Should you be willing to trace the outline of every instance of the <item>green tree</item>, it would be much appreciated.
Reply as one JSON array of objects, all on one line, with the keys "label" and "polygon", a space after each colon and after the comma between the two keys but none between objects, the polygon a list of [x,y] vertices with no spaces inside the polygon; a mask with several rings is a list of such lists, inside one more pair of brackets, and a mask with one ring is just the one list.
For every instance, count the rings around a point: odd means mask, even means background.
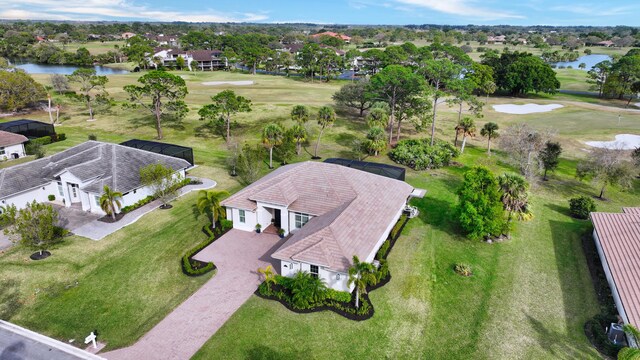
[{"label": "green tree", "polygon": [[81,98],[83,99],[89,111],[89,120],[94,120],[94,113],[93,104],[96,99],[101,96],[108,96],[105,86],[109,80],[106,76],[100,76],[96,75],[96,70],[92,68],[79,68],[70,75],[68,77],[70,82],[78,83]]},{"label": "green tree", "polygon": [[340,90],[333,95],[332,98],[336,103],[338,105],[353,108],[359,111],[359,116],[362,117],[365,111],[369,109],[372,105],[371,97],[371,93],[368,92],[369,82],[365,80],[349,83],[342,86]]},{"label": "green tree", "polygon": [[366,289],[368,285],[373,285],[376,283],[377,279],[375,275],[375,267],[370,263],[360,261],[358,257],[354,254],[353,259],[353,264],[348,271],[349,278],[348,279],[348,285],[350,286],[354,283],[356,292],[356,308],[359,308],[359,302],[361,299],[362,294],[366,294]]},{"label": "green tree", "polygon": [[373,108],[367,115],[365,119],[369,127],[378,127],[383,128],[387,126],[389,119],[389,115],[386,109],[380,108]]},{"label": "green tree", "polygon": [[300,156],[302,148],[302,143],[306,141],[308,136],[308,133],[306,129],[303,125],[299,124],[294,124],[289,130],[290,135],[295,139],[296,149],[296,154]]},{"label": "green tree", "polygon": [[310,112],[308,107],[304,105],[295,105],[292,110],[290,116],[291,114],[291,119],[298,124],[302,125],[306,124],[310,117]]},{"label": "green tree", "polygon": [[547,171],[554,171],[557,167],[559,163],[559,158],[562,152],[562,146],[557,142],[547,142],[544,149],[541,150],[539,156],[541,162],[544,170],[543,180],[547,180]]},{"label": "green tree", "polygon": [[25,108],[36,103],[40,100],[46,98],[46,93],[43,86],[35,81],[31,76],[26,73],[19,71],[0,71],[0,110],[5,111],[14,112]]},{"label": "green tree", "polygon": [[604,86],[609,75],[611,71],[612,65],[613,65],[611,61],[605,60],[607,61],[600,62],[593,66],[587,73],[588,74],[587,83],[591,84],[590,89],[598,91],[598,96],[601,97],[604,95]]},{"label": "green tree", "polygon": [[495,138],[499,137],[499,133],[497,131],[499,130],[499,126],[496,123],[490,122],[486,123],[485,124],[481,130],[481,136],[486,137],[487,137],[487,151],[490,156],[491,153],[491,140]]},{"label": "green tree", "polygon": [[605,191],[607,185],[617,185],[626,188],[632,185],[634,174],[633,168],[630,162],[625,160],[622,151],[616,149],[606,148],[596,148],[589,153],[586,160],[579,162],[576,171],[576,175],[580,180],[587,179],[591,180],[600,187],[599,199],[603,199]]},{"label": "green tree", "polygon": [[[460,121],[456,128],[456,133],[460,132],[463,136],[463,139],[460,151],[460,153],[463,153],[466,144],[467,136],[474,136],[476,130],[475,123],[473,119],[469,117],[463,117]],[[457,140],[457,133],[456,138]]]},{"label": "green tree", "polygon": [[284,139],[285,133],[283,127],[279,124],[271,123],[266,125],[263,129],[262,136],[262,142],[269,150],[269,168],[273,169],[272,161],[273,159],[273,151],[274,147],[281,145]]},{"label": "green tree", "polygon": [[325,299],[327,288],[325,283],[319,278],[310,274],[305,271],[298,271],[291,280],[291,288],[293,307],[300,309],[306,309],[312,307],[312,306],[321,302]]},{"label": "green tree", "polygon": [[161,200],[163,208],[168,207],[168,203],[177,197],[178,188],[182,179],[172,168],[171,168],[158,163],[154,164],[150,164],[140,169],[140,180],[143,185],[150,188],[154,198],[157,198]]},{"label": "green tree", "polygon": [[502,193],[501,199],[504,209],[507,213],[507,221],[506,226],[507,236],[509,236],[514,215],[520,220],[529,220],[532,216],[529,206],[528,193],[529,185],[523,177],[519,175],[505,173],[497,179]]},{"label": "green tree", "polygon": [[319,109],[317,122],[320,127],[320,131],[318,137],[314,152],[314,158],[316,159],[320,158],[317,155],[321,137],[325,129],[332,126],[336,119],[336,114],[333,108],[329,106],[324,106]]},{"label": "green tree", "polygon": [[121,203],[122,193],[112,190],[109,186],[105,185],[103,189],[103,193],[99,199],[100,206],[103,211],[114,220],[116,219],[116,215],[117,209],[121,209]]},{"label": "green tree", "polygon": [[[617,357],[618,360],[636,360],[640,359],[640,349],[631,347],[624,347],[618,352]],[[640,339],[640,331],[634,326],[630,324],[626,324],[622,327],[624,331],[632,336],[636,342]]]},{"label": "green tree", "polygon": [[127,57],[129,62],[133,62],[140,68],[146,69],[149,65],[148,54],[153,53],[153,47],[151,41],[146,38],[142,36],[133,36],[125,41],[125,46],[122,47],[122,51],[124,52]]},{"label": "green tree", "polygon": [[385,132],[383,128],[378,126],[372,126],[369,130],[367,134],[367,148],[368,152],[373,154],[374,156],[378,156],[379,152],[383,151],[387,146]]},{"label": "green tree", "polygon": [[129,106],[137,107],[140,106],[150,111],[155,116],[155,125],[157,133],[157,139],[162,139],[163,135],[161,124],[164,117],[172,117],[179,120],[183,118],[189,110],[184,100],[188,92],[185,81],[180,77],[161,70],[153,70],[137,79],[141,85],[127,85],[123,88],[128,94],[133,104]]},{"label": "green tree", "polygon": [[211,229],[215,228],[220,219],[226,218],[226,212],[224,208],[221,204],[221,201],[230,195],[225,191],[200,190],[196,205],[199,213],[208,216],[212,222]]},{"label": "green tree", "polygon": [[260,145],[253,147],[248,144],[245,144],[240,152],[239,151],[237,162],[237,172],[242,184],[247,185],[253,183],[260,177],[264,148]]},{"label": "green tree", "polygon": [[40,252],[40,255],[52,245],[60,241],[62,237],[62,230],[56,225],[58,222],[58,212],[50,205],[34,201],[26,204],[26,207],[16,212],[14,208],[9,214],[15,218],[9,220],[11,225],[4,231],[13,237],[17,238],[17,242],[22,246],[27,247]]},{"label": "green tree", "polygon": [[390,111],[389,123],[387,124],[389,144],[393,139],[393,126],[397,119],[398,114],[406,113],[414,104],[413,99],[422,95],[425,87],[424,79],[407,68],[403,66],[395,65],[389,65],[371,78],[370,83],[370,91],[375,99],[384,101],[389,105]]},{"label": "green tree", "polygon": [[460,81],[460,75],[462,71],[462,67],[445,58],[440,60],[431,60],[426,62],[424,66],[420,71],[432,87],[432,97],[433,101],[432,110],[431,138],[430,143],[433,146],[435,139],[436,120],[437,112],[437,106],[441,98],[447,95]]},{"label": "green tree", "polygon": [[320,60],[320,46],[316,43],[312,42],[305,44],[301,50],[298,54],[296,62],[301,67],[305,74],[307,74],[310,76],[311,82],[313,82],[316,72],[318,72],[320,67],[319,58]]},{"label": "green tree", "polygon": [[236,95],[233,90],[225,90],[211,97],[212,102],[214,103],[203,106],[199,111],[200,119],[205,120],[213,121],[219,118],[223,118],[226,130],[226,134],[225,138],[227,143],[229,143],[231,139],[230,129],[231,125],[231,116],[241,112],[251,112],[251,100],[239,95]]},{"label": "green tree", "polygon": [[540,58],[529,53],[521,52],[511,52],[505,51],[498,57],[485,57],[483,64],[493,67],[495,81],[498,88],[508,92],[514,96],[524,95],[528,92],[543,92],[553,94],[557,92],[561,83],[557,80],[555,71],[546,63]]},{"label": "green tree", "polygon": [[458,189],[457,193],[459,200],[456,210],[457,219],[466,236],[471,239],[480,239],[486,236],[497,236],[501,234],[505,224],[503,205],[501,201],[502,196],[498,182],[496,178],[488,168],[477,166],[472,168],[464,173],[462,186]]},{"label": "green tree", "polygon": [[176,67],[180,70],[182,70],[186,65],[185,60],[180,54],[176,60]]}]

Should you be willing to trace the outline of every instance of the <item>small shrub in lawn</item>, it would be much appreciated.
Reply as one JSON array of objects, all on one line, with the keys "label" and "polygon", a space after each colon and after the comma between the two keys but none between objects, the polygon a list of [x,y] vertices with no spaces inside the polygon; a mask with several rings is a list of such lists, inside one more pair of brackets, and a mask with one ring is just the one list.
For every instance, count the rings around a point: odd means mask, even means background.
[{"label": "small shrub in lawn", "polygon": [[596,205],[593,199],[587,196],[578,196],[580,197],[573,198],[569,200],[569,208],[571,216],[580,219],[588,219],[591,212],[594,212],[596,209]]},{"label": "small shrub in lawn", "polygon": [[471,266],[468,265],[463,263],[459,263],[454,265],[454,270],[458,275],[465,276],[470,276],[472,275],[472,271]]},{"label": "small shrub in lawn", "polygon": [[97,135],[93,134],[89,134],[88,136],[88,140],[92,140],[96,141],[97,139]]},{"label": "small shrub in lawn", "polygon": [[64,133],[59,133],[61,134],[57,134],[56,141],[62,141],[66,140],[66,134]]},{"label": "small shrub in lawn", "polygon": [[438,140],[431,147],[429,139],[410,139],[400,141],[394,149],[389,152],[389,157],[395,162],[409,167],[416,170],[436,169],[450,164],[451,160],[459,155],[459,150],[450,143]]}]

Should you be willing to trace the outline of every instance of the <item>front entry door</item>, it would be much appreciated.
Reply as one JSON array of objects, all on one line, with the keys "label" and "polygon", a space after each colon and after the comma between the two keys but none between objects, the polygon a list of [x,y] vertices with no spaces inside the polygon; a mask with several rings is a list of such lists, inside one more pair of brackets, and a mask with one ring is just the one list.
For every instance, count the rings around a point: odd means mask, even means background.
[{"label": "front entry door", "polygon": [[72,204],[73,203],[78,202],[80,201],[79,190],[79,185],[75,184],[69,184],[69,190]]},{"label": "front entry door", "polygon": [[277,209],[274,209],[274,226],[277,228],[281,228],[281,210]]}]

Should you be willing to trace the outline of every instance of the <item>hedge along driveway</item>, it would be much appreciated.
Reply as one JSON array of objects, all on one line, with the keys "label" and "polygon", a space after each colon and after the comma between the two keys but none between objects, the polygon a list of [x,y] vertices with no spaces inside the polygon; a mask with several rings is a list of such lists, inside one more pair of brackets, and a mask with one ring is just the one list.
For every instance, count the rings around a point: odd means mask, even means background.
[{"label": "hedge along driveway", "polygon": [[217,274],[132,346],[100,355],[110,360],[125,359],[143,359],[151,357],[155,359],[187,359],[194,355],[200,348],[255,291],[261,280],[257,269],[273,263],[270,255],[285,241],[276,235],[243,231],[232,229],[196,255],[195,259],[206,262],[214,262],[217,267]]}]

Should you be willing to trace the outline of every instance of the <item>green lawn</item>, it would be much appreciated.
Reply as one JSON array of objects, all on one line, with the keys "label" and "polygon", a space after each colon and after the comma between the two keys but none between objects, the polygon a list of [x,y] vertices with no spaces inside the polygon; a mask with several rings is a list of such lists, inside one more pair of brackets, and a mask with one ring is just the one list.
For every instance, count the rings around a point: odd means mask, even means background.
[{"label": "green lawn", "polygon": [[[390,256],[392,282],[370,294],[377,312],[373,319],[354,323],[330,312],[302,315],[293,314],[277,303],[252,297],[203,348],[196,358],[215,358],[222,354],[229,358],[312,358],[341,357],[364,358],[591,358],[596,356],[582,333],[583,322],[598,311],[579,241],[590,223],[573,220],[566,215],[567,199],[572,195],[596,192],[592,187],[574,180],[576,159],[585,156],[583,140],[606,140],[619,133],[640,133],[640,114],[625,112],[618,126],[619,102],[565,95],[535,96],[529,99],[490,97],[477,127],[488,121],[496,122],[503,128],[523,121],[540,128],[554,127],[566,152],[557,175],[533,190],[534,221],[518,225],[511,241],[490,245],[468,241],[458,236],[450,213],[456,199],[454,192],[463,169],[455,168],[426,172],[408,171],[407,182],[429,190],[426,199],[416,201],[423,215],[411,221]],[[61,339],[79,338],[96,327],[113,349],[132,343],[207,280],[186,278],[179,272],[179,256],[204,238],[191,212],[194,194],[181,199],[170,212],[157,212],[99,242],[73,237],[54,251],[54,257],[37,264],[26,260],[28,252],[15,249],[0,255],[0,298],[9,306],[2,317]],[[289,113],[294,104],[308,104],[314,113],[321,105],[332,104],[331,95],[345,82],[313,83],[280,77],[222,72],[193,73],[179,72],[187,81],[189,113],[180,124],[165,124],[165,141],[193,147],[197,167],[191,174],[216,179],[220,189],[236,192],[242,186],[224,170],[228,150],[222,138],[199,131],[198,109],[225,86],[203,86],[204,81],[229,80],[254,80],[255,85],[230,87],[253,101],[253,111],[237,116],[239,127],[233,131],[236,142],[258,143],[261,128],[272,120],[290,126]],[[90,133],[104,141],[119,142],[133,138],[154,139],[155,131],[147,113],[115,107],[97,112],[95,122],[87,122],[87,111],[77,102],[56,95],[56,101],[63,104],[63,123],[56,130],[67,135],[67,140],[45,146],[49,155],[85,141]],[[351,157],[351,143],[366,132],[364,121],[339,108],[336,124],[323,135],[320,156]],[[468,141],[468,149],[460,161],[465,164],[484,164],[499,172],[505,168],[503,155],[484,156],[485,140],[479,136]],[[511,115],[494,112],[492,103],[561,103],[566,107],[543,114]],[[441,104],[436,125],[438,138],[453,141],[457,112]],[[622,205],[637,205],[639,187],[632,192],[609,191],[611,200],[598,203],[602,210],[618,211]],[[134,82],[141,74],[111,75],[108,90],[118,104],[127,101],[121,86]],[[450,270],[456,261],[472,264],[475,276],[461,279]],[[426,137],[406,124],[402,137]],[[48,114],[39,111],[25,117],[48,121]],[[35,75],[37,80],[47,84],[48,75]],[[367,160],[391,162],[385,155]],[[318,131],[312,118],[312,143]],[[308,152],[293,160],[309,160]]]},{"label": "green lawn", "polygon": [[210,278],[211,274],[196,278],[187,277],[180,271],[180,258],[187,250],[206,239],[200,230],[206,220],[194,218],[191,207],[197,194],[189,194],[175,202],[174,208],[165,211],[157,210],[135,223],[97,242],[76,236],[68,238],[52,250],[53,255],[46,260],[35,262],[27,259],[31,251],[13,248],[0,255],[0,317],[64,341],[75,339],[78,345],[91,330],[97,329],[102,340],[108,343],[108,349],[118,348],[132,343],[151,328]]}]

